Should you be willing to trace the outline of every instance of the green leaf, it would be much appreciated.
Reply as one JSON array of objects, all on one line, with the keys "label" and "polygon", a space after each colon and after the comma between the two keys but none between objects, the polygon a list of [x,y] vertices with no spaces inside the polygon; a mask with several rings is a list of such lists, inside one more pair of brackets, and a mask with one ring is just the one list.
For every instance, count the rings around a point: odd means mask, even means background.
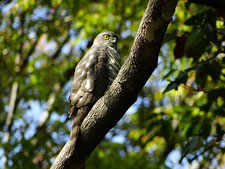
[{"label": "green leaf", "polygon": [[172,69],[162,78],[165,79],[170,76],[173,72],[176,72],[174,71],[176,70]]},{"label": "green leaf", "polygon": [[197,29],[196,29],[192,32],[191,33],[189,37],[187,38],[185,46],[186,54],[187,52],[188,57],[192,57],[196,60],[204,53],[206,48],[210,43],[210,41],[206,38],[206,34],[205,29],[199,28]]},{"label": "green leaf", "polygon": [[217,37],[215,28],[209,23],[207,23],[204,29],[204,33],[205,33],[207,39],[212,42],[215,43],[217,42]]},{"label": "green leaf", "polygon": [[163,43],[166,43],[172,40],[176,39],[177,31],[178,30],[173,30],[173,31],[166,33],[163,40]]},{"label": "green leaf", "polygon": [[185,148],[186,152],[188,152],[196,148],[200,140],[200,137],[199,136],[195,136],[193,137],[189,140],[185,146]]},{"label": "green leaf", "polygon": [[201,12],[196,15],[193,16],[186,21],[185,22],[186,25],[191,25],[196,26],[200,24],[204,24],[204,23],[208,17],[209,16],[211,15],[211,17],[213,12],[212,9],[208,9],[210,10],[206,10]]},{"label": "green leaf", "polygon": [[201,29],[195,29],[190,35],[187,39],[185,47],[186,50],[190,49],[190,50],[195,48],[197,46],[202,42],[204,38],[203,39],[204,33],[203,29],[199,28]]},{"label": "green leaf", "polygon": [[178,84],[174,82],[171,82],[166,88],[163,92],[163,94],[164,94],[171,90],[176,89],[177,91]]},{"label": "green leaf", "polygon": [[218,33],[223,34],[225,37],[225,29],[219,28],[216,29]]}]

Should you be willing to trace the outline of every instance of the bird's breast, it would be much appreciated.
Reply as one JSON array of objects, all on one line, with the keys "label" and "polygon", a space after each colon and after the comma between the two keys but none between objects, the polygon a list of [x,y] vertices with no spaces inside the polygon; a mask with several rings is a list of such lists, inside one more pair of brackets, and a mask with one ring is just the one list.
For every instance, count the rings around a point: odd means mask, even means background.
[{"label": "bird's breast", "polygon": [[119,71],[121,66],[121,62],[117,51],[114,48],[110,47],[109,46],[108,50],[107,54],[108,53],[107,57],[108,55],[108,62],[107,66],[109,74],[109,85],[111,85],[113,81],[116,77]]}]

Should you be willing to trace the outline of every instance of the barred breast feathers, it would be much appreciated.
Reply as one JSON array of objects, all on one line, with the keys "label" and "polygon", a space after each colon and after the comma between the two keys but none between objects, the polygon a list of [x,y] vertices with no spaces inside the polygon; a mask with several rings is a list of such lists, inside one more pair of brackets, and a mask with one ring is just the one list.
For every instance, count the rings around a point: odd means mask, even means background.
[{"label": "barred breast feathers", "polygon": [[109,74],[109,82],[108,89],[116,77],[121,67],[121,61],[118,53],[114,48],[110,47],[109,46],[107,51],[108,57],[108,62],[107,66]]}]

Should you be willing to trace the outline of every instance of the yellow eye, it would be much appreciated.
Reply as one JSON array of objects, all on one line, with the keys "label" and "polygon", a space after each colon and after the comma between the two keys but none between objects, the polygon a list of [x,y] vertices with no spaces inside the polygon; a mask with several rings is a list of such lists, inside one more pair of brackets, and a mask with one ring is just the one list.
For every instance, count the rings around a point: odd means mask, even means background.
[{"label": "yellow eye", "polygon": [[110,36],[106,34],[105,36],[104,34],[104,39],[108,40]]}]

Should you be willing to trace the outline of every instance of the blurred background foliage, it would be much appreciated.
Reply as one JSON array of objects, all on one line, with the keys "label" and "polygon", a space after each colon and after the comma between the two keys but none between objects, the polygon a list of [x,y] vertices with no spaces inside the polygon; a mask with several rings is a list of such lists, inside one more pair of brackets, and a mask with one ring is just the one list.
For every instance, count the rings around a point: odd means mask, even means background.
[{"label": "blurred background foliage", "polygon": [[[120,37],[119,44],[120,54],[123,61],[128,55],[147,2],[142,0],[91,0],[13,0],[11,1],[1,1],[0,8],[0,107],[1,114],[0,119],[0,168],[11,169],[31,169],[49,168],[54,159],[65,143],[68,140],[71,122],[67,119],[68,99],[71,82],[76,64],[91,45],[94,37],[100,32],[107,30],[115,31]],[[186,1],[179,1],[173,20],[169,26],[161,49],[158,66],[154,73],[141,92],[136,102],[129,110],[116,127],[107,134],[104,140],[92,154],[87,163],[87,169],[115,169],[119,168],[128,169],[138,168],[147,169],[206,168],[217,169],[225,167],[225,53],[225,33],[224,22],[225,14],[224,10],[214,9],[206,6],[193,4]]]}]

